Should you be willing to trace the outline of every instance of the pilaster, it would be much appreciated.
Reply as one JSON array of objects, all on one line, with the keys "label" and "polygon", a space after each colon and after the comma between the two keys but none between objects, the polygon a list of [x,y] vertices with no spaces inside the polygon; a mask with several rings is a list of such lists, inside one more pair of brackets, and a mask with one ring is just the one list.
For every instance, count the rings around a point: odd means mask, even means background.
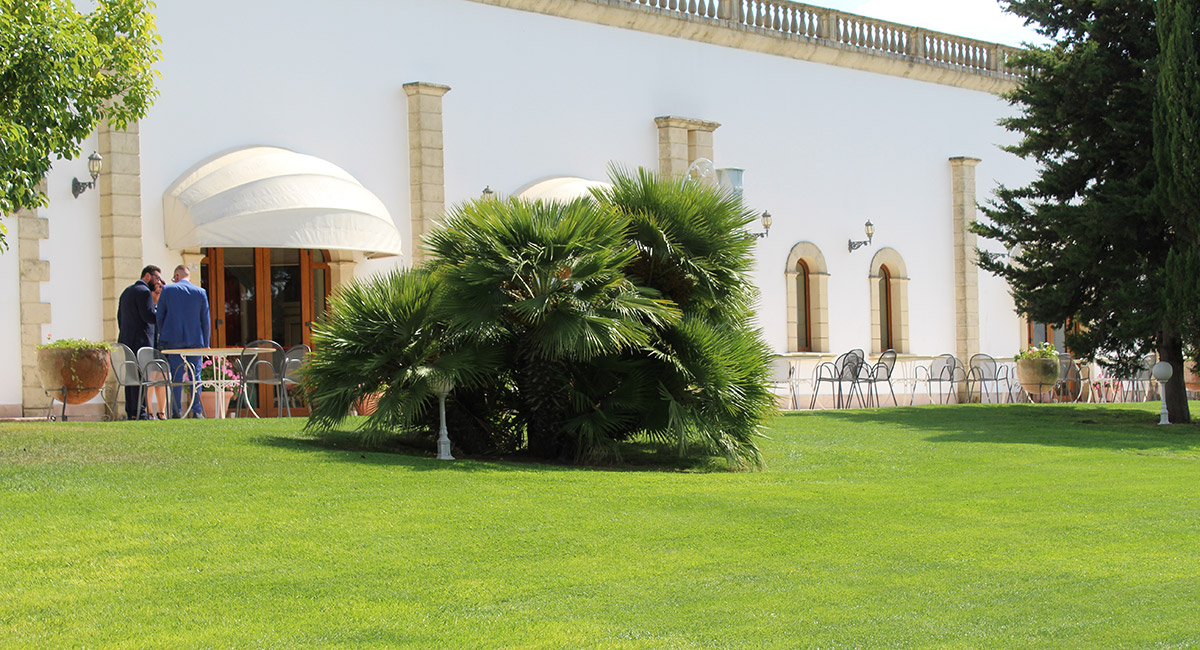
[{"label": "pilaster", "polygon": [[[971,356],[980,351],[978,272],[976,257],[977,236],[969,229],[976,216],[976,182],[975,169],[981,159],[967,157],[950,158],[952,177],[952,203],[955,306],[957,357],[967,364]],[[962,394],[960,400],[966,397]]]},{"label": "pilaster", "polygon": [[49,280],[50,262],[41,259],[39,242],[49,238],[49,224],[47,219],[39,216],[37,210],[20,210],[16,213],[17,231],[17,253],[19,257],[20,331],[22,403],[22,414],[27,417],[44,415],[51,402],[43,390],[37,369],[37,346],[42,344],[42,326],[51,323],[51,304],[41,301],[40,284]]},{"label": "pilaster", "polygon": [[125,130],[114,130],[104,121],[98,131],[98,151],[104,159],[104,166],[98,179],[100,198],[102,320],[104,341],[115,342],[118,336],[117,311],[119,296],[124,289],[138,278],[145,264],[143,259],[140,173],[140,137],[137,122],[129,124]]},{"label": "pilaster", "polygon": [[444,94],[450,90],[449,86],[420,82],[412,82],[402,85],[408,97],[408,126],[410,162],[410,185],[412,260],[414,264],[425,258],[420,245],[424,235],[431,231],[445,211],[442,103]]},{"label": "pilaster", "polygon": [[685,174],[691,163],[700,158],[713,159],[713,133],[721,124],[714,122],[676,116],[662,116],[654,119],[658,128],[660,173],[666,177]]}]

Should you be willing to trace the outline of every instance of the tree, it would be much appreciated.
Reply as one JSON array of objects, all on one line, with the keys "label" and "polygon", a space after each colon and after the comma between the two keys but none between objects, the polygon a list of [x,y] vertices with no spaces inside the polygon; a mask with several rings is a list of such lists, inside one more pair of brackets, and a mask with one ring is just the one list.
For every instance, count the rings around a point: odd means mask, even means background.
[{"label": "tree", "polygon": [[[153,63],[160,57],[151,0],[100,0],[92,14],[81,14],[70,0],[0,0],[0,215],[45,205],[46,197],[38,187],[51,165],[53,156],[70,159],[79,156],[79,143],[96,130],[102,118],[118,129],[144,116],[155,96]],[[0,250],[5,246],[4,233],[0,230]]]},{"label": "tree", "polygon": [[1153,120],[1159,46],[1155,28],[1155,3],[1142,0],[1090,0],[1068,4],[1051,0],[1008,0],[1006,10],[1022,16],[1054,42],[1046,47],[1030,47],[1017,56],[1014,65],[1031,71],[1023,84],[1006,97],[1021,113],[1000,123],[1023,136],[1019,143],[1005,149],[1039,164],[1039,176],[1026,187],[1000,187],[983,211],[987,219],[973,225],[976,233],[1003,242],[1013,253],[1010,259],[980,251],[979,266],[1008,280],[1017,308],[1034,320],[1051,323],[1079,323],[1085,327],[1068,335],[1067,343],[1078,356],[1114,355],[1108,362],[1119,371],[1130,371],[1145,354],[1155,350],[1175,367],[1175,375],[1165,391],[1172,422],[1190,422],[1183,381],[1182,339],[1162,288],[1169,280],[1167,259],[1180,237],[1154,197],[1158,176],[1155,160]]},{"label": "tree", "polygon": [[748,279],[752,246],[743,228],[752,218],[738,199],[701,185],[641,172],[635,175],[614,172],[614,188],[567,204],[504,200],[477,201],[456,207],[424,244],[433,257],[424,267],[341,289],[331,300],[331,316],[314,330],[317,346],[304,379],[313,409],[308,427],[325,431],[342,421],[356,397],[384,388],[377,412],[363,425],[368,438],[381,429],[411,433],[430,428],[432,389],[427,376],[453,376],[458,384],[447,407],[449,417],[466,428],[466,442],[478,452],[511,450],[512,441],[525,438],[528,451],[535,457],[587,461],[618,455],[618,442],[638,438],[677,443],[682,451],[689,442],[724,455],[734,467],[762,464],[755,442],[765,418],[774,411],[774,398],[765,379],[769,350],[751,324],[755,293]]},{"label": "tree", "polygon": [[1160,209],[1170,219],[1177,235],[1167,261],[1166,302],[1169,312],[1176,317],[1176,326],[1193,351],[1200,350],[1200,186],[1200,30],[1200,3],[1195,0],[1160,0],[1156,6],[1159,48],[1157,92],[1154,105],[1154,142],[1158,176],[1157,197]]}]

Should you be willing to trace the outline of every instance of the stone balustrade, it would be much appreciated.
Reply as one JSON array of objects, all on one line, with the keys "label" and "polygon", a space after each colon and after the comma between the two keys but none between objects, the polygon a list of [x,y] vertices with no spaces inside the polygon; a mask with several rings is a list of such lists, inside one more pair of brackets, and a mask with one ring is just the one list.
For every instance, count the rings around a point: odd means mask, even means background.
[{"label": "stone balustrade", "polygon": [[713,21],[737,29],[763,31],[787,38],[800,38],[826,45],[836,45],[884,55],[907,57],[930,64],[1020,79],[1026,71],[1010,69],[1007,62],[1020,50],[1008,46],[966,38],[785,0],[619,0],[626,3],[677,14],[690,20]]}]

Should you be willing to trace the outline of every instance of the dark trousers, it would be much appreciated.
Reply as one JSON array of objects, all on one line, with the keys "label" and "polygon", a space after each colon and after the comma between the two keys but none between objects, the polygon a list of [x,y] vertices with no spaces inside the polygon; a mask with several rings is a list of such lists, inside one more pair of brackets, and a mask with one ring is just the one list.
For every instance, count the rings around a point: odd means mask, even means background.
[{"label": "dark trousers", "polygon": [[141,388],[137,386],[127,386],[124,388],[125,396],[125,411],[129,420],[144,419],[147,417],[146,405],[144,403],[139,413],[138,409],[138,405]]},{"label": "dark trousers", "polygon": [[[178,382],[190,379],[194,381],[198,377],[187,377],[188,371],[180,355],[166,355],[171,371],[172,381]],[[180,411],[182,399],[182,386],[172,387],[172,417],[180,417]],[[196,356],[187,356],[187,362],[197,374],[198,373],[202,357]],[[199,395],[195,395],[192,408],[193,414],[204,415]]]}]

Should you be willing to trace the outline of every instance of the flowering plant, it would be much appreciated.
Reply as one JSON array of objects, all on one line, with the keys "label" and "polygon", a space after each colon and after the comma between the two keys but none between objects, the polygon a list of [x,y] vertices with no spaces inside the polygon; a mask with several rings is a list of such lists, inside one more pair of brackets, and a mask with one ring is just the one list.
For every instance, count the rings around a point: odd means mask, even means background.
[{"label": "flowering plant", "polygon": [[1014,359],[1018,360],[1025,359],[1044,359],[1057,358],[1058,354],[1053,344],[1047,341],[1037,346],[1033,346],[1014,355]]},{"label": "flowering plant", "polygon": [[[217,358],[215,364],[213,359],[204,359],[200,368],[200,380],[203,382],[210,382],[219,380],[231,383],[235,383],[240,382],[241,376],[235,370],[232,362],[223,358]],[[203,384],[203,391],[215,391],[215,386],[209,384]],[[236,396],[238,388],[234,388],[232,392]]]}]

